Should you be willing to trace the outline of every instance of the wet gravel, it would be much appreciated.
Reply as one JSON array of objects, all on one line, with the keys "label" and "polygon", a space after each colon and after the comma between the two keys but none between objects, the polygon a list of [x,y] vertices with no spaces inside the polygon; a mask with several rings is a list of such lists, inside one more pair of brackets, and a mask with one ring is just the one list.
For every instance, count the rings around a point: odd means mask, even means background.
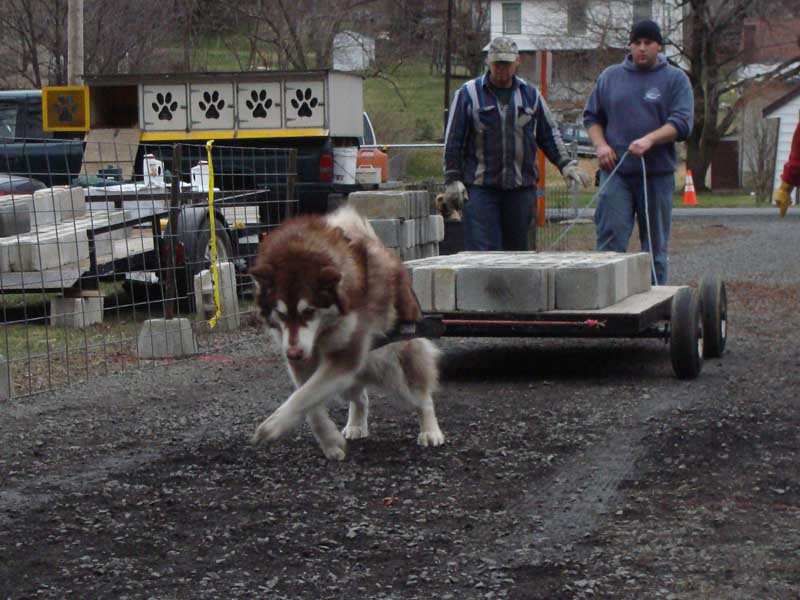
[{"label": "wet gravel", "polygon": [[[671,281],[695,285],[709,271],[725,278],[729,304],[729,339],[725,357],[707,361],[698,380],[682,381],[673,376],[667,347],[658,340],[443,339],[443,385],[436,402],[447,445],[436,449],[417,448],[415,418],[391,399],[374,394],[370,438],[349,443],[346,461],[326,462],[305,426],[273,446],[254,449],[248,441],[253,429],[292,390],[283,367],[264,335],[218,353],[181,363],[94,380],[91,384],[0,404],[0,598],[393,598],[799,598],[800,585],[800,487],[797,336],[800,329],[800,261],[796,258],[800,218],[778,219],[770,212],[762,216],[679,219],[674,223]],[[331,414],[343,425],[347,409],[337,403]]]}]

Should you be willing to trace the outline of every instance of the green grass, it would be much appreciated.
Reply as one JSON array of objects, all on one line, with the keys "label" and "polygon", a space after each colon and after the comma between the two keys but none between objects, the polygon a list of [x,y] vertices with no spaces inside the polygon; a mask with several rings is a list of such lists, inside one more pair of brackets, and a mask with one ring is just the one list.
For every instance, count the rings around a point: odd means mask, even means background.
[{"label": "green grass", "polygon": [[[441,75],[431,74],[425,64],[417,63],[410,63],[401,65],[382,74],[378,77],[371,77],[365,80],[364,91],[364,105],[374,124],[379,143],[391,143],[432,142],[443,139],[444,129],[444,79]],[[464,81],[461,79],[451,79],[451,94]]]}]

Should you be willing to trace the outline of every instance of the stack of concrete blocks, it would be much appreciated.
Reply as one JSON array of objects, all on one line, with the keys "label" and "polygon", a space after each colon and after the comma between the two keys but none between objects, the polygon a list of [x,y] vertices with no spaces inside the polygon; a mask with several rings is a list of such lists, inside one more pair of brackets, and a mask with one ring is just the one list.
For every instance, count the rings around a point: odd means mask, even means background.
[{"label": "stack of concrete blocks", "polygon": [[28,233],[14,235],[0,239],[0,272],[18,272],[41,271],[80,262],[89,258],[88,229],[111,225],[122,222],[124,218],[124,212],[120,210],[110,212],[100,216],[85,217],[74,220],[43,226]]},{"label": "stack of concrete blocks", "polygon": [[647,253],[625,254],[606,252],[562,252],[556,253],[522,252],[462,252],[457,254],[407,262],[406,266],[411,276],[414,289],[424,312],[439,312],[534,313],[553,310],[593,310],[605,308],[635,294],[647,291],[651,288],[650,259]]},{"label": "stack of concrete blocks", "polygon": [[151,319],[144,322],[138,336],[137,349],[139,357],[143,359],[168,358],[179,358],[197,354],[198,347],[190,319],[184,318],[165,319]]},{"label": "stack of concrete blocks", "polygon": [[94,324],[103,322],[104,299],[100,292],[88,290],[82,292],[79,297],[70,297],[60,296],[52,298],[50,302],[50,324],[57,327],[84,328]]},{"label": "stack of concrete blocks", "polygon": [[440,214],[432,214],[434,210],[429,194],[424,190],[404,191],[400,189],[390,191],[362,191],[351,193],[348,198],[348,203],[367,218],[381,241],[404,261],[439,256],[439,242],[444,239],[444,222]]},{"label": "stack of concrete blocks", "polygon": [[[224,332],[239,330],[241,324],[237,291],[235,268],[232,262],[227,261],[218,264],[218,275],[220,290],[220,309],[221,315],[217,320],[213,331]],[[194,289],[196,314],[205,321],[210,321],[216,313],[216,308],[214,296],[214,287],[212,269],[206,269],[194,276]]]}]

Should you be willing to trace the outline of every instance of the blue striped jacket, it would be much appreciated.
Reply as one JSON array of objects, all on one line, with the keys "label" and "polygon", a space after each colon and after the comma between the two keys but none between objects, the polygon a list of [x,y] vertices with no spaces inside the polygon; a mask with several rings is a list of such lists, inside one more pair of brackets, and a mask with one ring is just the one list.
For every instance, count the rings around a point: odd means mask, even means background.
[{"label": "blue striped jacket", "polygon": [[554,119],[545,101],[536,88],[521,78],[514,76],[510,101],[506,107],[502,107],[489,87],[489,73],[467,82],[457,90],[452,101],[445,136],[444,166],[446,183],[454,181],[503,189],[512,189],[535,186],[538,180],[536,159],[537,147],[541,148],[548,159],[560,169],[571,161]]}]

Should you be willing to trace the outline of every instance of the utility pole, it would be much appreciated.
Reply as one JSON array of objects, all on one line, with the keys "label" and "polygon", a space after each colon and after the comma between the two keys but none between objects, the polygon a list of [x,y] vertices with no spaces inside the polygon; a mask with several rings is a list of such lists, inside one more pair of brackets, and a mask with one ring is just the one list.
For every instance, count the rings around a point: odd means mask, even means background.
[{"label": "utility pole", "polygon": [[84,0],[68,0],[68,13],[67,32],[68,36],[67,57],[67,83],[72,86],[83,84],[84,68]]},{"label": "utility pole", "polygon": [[445,50],[445,75],[444,98],[444,127],[446,131],[449,114],[450,92],[451,66],[451,57],[452,51],[451,47],[452,27],[453,0],[448,0],[447,11]]}]

